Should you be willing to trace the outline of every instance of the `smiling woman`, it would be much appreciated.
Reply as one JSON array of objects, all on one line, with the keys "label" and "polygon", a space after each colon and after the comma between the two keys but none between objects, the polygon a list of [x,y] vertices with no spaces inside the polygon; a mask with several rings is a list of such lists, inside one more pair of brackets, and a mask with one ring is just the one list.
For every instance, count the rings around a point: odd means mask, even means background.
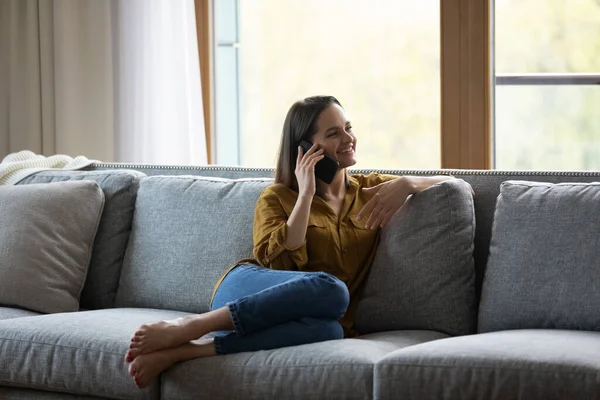
[{"label": "smiling woman", "polygon": [[298,182],[294,173],[304,154],[310,151],[310,147],[302,149],[302,143],[314,144],[315,149],[322,150],[322,160],[315,167],[318,175],[320,165],[324,163],[329,159],[335,161],[336,167],[331,178],[326,180],[329,184],[339,168],[346,168],[355,164],[354,153],[356,142],[356,137],[352,131],[352,126],[338,100],[332,96],[315,96],[297,102],[291,107],[285,119],[281,141],[276,172],[275,182],[298,190]]},{"label": "smiling woman", "polygon": [[[398,177],[375,174],[365,175],[350,175],[346,169],[355,164],[357,137],[340,102],[334,96],[313,96],[294,103],[287,114],[282,134],[276,182],[264,190],[256,203],[253,232],[254,246],[252,259],[241,260],[229,268],[215,284],[210,312],[141,326],[134,336],[125,360],[131,362],[130,373],[138,386],[145,387],[163,370],[180,361],[201,357],[270,349],[356,336],[354,322],[358,288],[365,280],[374,258],[380,230],[411,195],[452,177]],[[315,167],[326,155],[339,163],[331,184],[316,178]],[[314,143],[305,154],[298,144],[304,140]],[[197,342],[200,337],[215,331],[214,339]]]}]

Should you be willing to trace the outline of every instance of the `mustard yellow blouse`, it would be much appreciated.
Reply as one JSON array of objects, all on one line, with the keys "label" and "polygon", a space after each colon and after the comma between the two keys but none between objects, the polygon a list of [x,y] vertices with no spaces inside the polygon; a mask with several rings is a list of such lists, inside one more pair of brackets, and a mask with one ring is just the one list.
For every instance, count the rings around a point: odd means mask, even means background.
[{"label": "mustard yellow blouse", "polygon": [[372,173],[367,176],[361,174],[349,176],[349,185],[339,217],[323,199],[316,195],[311,205],[306,240],[298,249],[288,249],[285,245],[287,230],[287,221],[297,200],[298,193],[280,184],[269,186],[263,192],[256,203],[253,230],[254,249],[253,253],[254,259],[241,260],[226,271],[216,284],[214,293],[225,276],[235,266],[244,263],[251,263],[278,270],[323,271],[332,274],[344,282],[348,287],[351,298],[350,305],[346,314],[340,321],[347,337],[356,336],[356,332],[352,329],[357,301],[357,293],[365,279],[372,263],[379,237],[379,230],[368,230],[363,227],[369,216],[358,221],[356,216],[372,195],[361,192],[361,188],[374,186],[380,183],[394,179],[396,176]]}]

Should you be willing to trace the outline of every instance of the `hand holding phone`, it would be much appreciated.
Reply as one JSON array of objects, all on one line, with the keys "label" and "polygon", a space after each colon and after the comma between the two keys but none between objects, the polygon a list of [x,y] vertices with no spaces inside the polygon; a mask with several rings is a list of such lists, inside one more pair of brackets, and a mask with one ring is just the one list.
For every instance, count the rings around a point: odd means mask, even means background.
[{"label": "hand holding phone", "polygon": [[[315,177],[328,184],[331,184],[339,168],[339,163],[335,160],[323,153],[324,157],[316,163],[315,168]],[[307,141],[302,141],[300,144],[304,154],[314,145]]]},{"label": "hand holding phone", "polygon": [[300,196],[312,198],[316,192],[316,179],[314,171],[316,163],[324,158],[323,150],[318,150],[316,146],[312,146],[306,153],[301,146],[298,146],[298,153],[296,161],[295,174],[297,181],[297,189]]}]

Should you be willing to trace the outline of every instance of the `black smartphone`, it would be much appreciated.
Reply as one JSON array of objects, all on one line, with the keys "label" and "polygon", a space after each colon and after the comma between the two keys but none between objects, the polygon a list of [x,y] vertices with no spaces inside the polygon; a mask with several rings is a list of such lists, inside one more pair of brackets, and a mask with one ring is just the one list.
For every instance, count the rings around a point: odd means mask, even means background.
[{"label": "black smartphone", "polygon": [[[339,167],[339,163],[335,160],[330,157],[326,154],[324,154],[324,158],[317,162],[315,166],[315,177],[328,184],[331,184],[337,172]],[[307,141],[303,141],[299,144],[303,150],[303,154],[304,154],[314,145]]]}]

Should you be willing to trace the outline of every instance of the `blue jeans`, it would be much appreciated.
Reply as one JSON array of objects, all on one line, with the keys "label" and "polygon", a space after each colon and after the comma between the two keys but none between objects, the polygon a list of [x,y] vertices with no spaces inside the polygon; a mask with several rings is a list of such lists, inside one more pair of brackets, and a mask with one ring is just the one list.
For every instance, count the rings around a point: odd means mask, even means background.
[{"label": "blue jeans", "polygon": [[338,321],[345,313],[349,303],[349,294],[346,285],[334,276],[323,272],[303,272],[274,270],[250,264],[240,264],[228,273],[217,289],[211,306],[212,310],[228,306],[235,330],[217,332],[214,342],[217,355],[250,351],[265,350],[316,342],[343,338],[343,330]]}]

